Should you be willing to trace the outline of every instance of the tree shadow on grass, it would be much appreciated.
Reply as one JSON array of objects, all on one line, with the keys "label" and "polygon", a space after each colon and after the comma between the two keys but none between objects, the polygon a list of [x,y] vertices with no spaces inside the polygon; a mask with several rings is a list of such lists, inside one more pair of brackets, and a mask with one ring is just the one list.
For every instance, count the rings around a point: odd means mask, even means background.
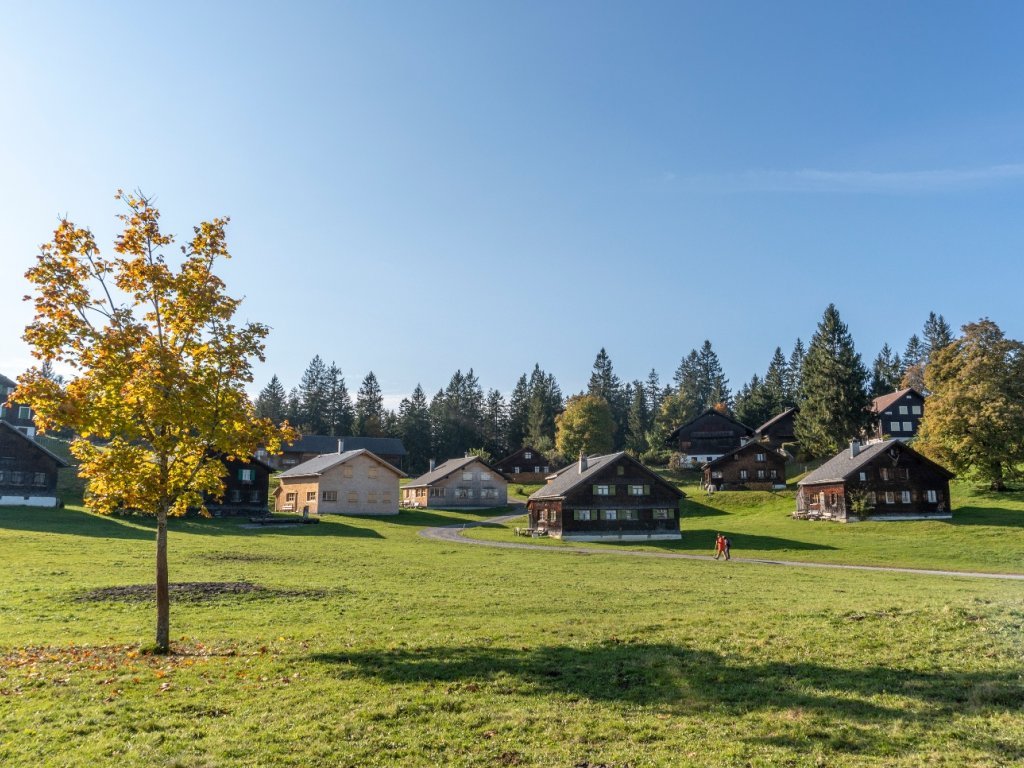
[{"label": "tree shadow on grass", "polygon": [[[477,645],[313,654],[311,660],[329,667],[340,678],[369,677],[390,685],[434,683],[456,685],[468,691],[492,684],[520,695],[555,695],[667,708],[679,715],[713,714],[738,718],[752,711],[772,710],[809,712],[864,729],[856,738],[837,741],[825,731],[819,737],[831,749],[854,752],[892,747],[885,729],[876,726],[907,718],[909,708],[922,718],[944,718],[967,709],[991,715],[1017,713],[1024,704],[1024,688],[1016,671],[971,672],[910,670],[871,666],[850,669],[817,663],[740,661],[714,652],[675,645],[610,641],[590,646],[542,646],[520,649]],[[814,731],[802,737],[816,739]]]},{"label": "tree shadow on grass", "polygon": [[143,518],[134,518],[130,521],[124,518],[98,515],[75,509],[32,508],[26,507],[0,508],[0,529],[29,532],[116,539],[136,539],[155,540],[155,527],[142,526]]},{"label": "tree shadow on grass", "polygon": [[955,526],[987,526],[1017,528],[1024,528],[1024,510],[1010,509],[1003,507],[987,507],[971,505],[969,506],[959,506],[954,510],[952,519],[945,522]]},{"label": "tree shadow on grass", "polygon": [[415,509],[403,508],[398,515],[385,518],[381,518],[382,522],[398,525],[420,527],[436,527],[462,525],[474,525],[477,521],[471,521],[452,515],[471,514],[486,518],[518,513],[525,514],[527,510],[522,506],[508,506],[502,507],[479,509],[446,509],[442,508],[428,509]]},{"label": "tree shadow on grass", "polygon": [[740,533],[731,533],[727,530],[713,529],[684,529],[682,531],[682,541],[676,543],[677,548],[690,548],[695,544],[706,544],[709,551],[713,551],[716,537],[719,532],[723,533],[729,538],[733,555],[744,551],[812,551],[835,550],[839,548],[831,545],[770,536]]},{"label": "tree shadow on grass", "polygon": [[689,496],[682,501],[681,511],[680,514],[682,518],[696,518],[720,516],[727,516],[729,513],[717,508],[703,504]]}]

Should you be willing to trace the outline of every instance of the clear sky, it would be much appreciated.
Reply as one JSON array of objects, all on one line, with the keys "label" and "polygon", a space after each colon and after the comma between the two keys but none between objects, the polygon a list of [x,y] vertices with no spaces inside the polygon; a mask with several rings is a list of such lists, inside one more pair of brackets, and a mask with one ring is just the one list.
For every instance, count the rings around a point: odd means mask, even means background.
[{"label": "clear sky", "polygon": [[955,326],[988,315],[1015,339],[1024,337],[1022,245],[1024,241],[1024,5],[1017,2],[815,2],[627,2],[99,3],[3,2],[0,8],[0,264],[0,372],[14,376],[31,362],[20,332],[31,316],[21,276],[63,212],[109,245],[116,231],[114,190],[140,188],[158,199],[166,229],[185,235],[200,219],[229,214],[233,260],[222,270],[231,294],[246,296],[241,314],[273,326],[257,388],[276,372],[290,388],[315,353],[341,365],[352,391],[372,368],[392,404],[419,382],[432,394],[456,369],[474,367],[483,385],[507,391],[535,362],[555,374],[567,394],[585,387],[596,352],[606,347],[622,379],[642,378],[654,366],[667,381],[682,355],[709,337],[735,387],[766,367],[774,347],[809,338],[827,303],[835,302],[868,364],[886,340],[899,352],[933,309]]}]

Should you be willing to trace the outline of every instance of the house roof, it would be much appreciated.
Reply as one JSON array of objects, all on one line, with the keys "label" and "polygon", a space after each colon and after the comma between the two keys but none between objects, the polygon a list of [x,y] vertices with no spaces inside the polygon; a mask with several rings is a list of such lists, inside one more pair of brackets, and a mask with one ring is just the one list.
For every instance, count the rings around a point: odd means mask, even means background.
[{"label": "house roof", "polygon": [[345,463],[357,456],[365,454],[387,468],[404,477],[404,473],[372,452],[365,449],[360,449],[338,453],[322,454],[287,470],[281,473],[279,477],[283,478],[319,476],[332,468]]},{"label": "house roof", "polygon": [[880,396],[874,399],[871,407],[871,411],[876,414],[880,414],[893,405],[909,393],[913,393],[923,400],[923,395],[913,388],[906,388],[899,391]]},{"label": "house roof", "polygon": [[670,440],[676,437],[677,434],[686,427],[692,424],[705,416],[712,415],[718,416],[739,426],[748,434],[753,434],[753,430],[749,427],[728,414],[717,410],[713,408],[709,408],[700,414],[675,428],[669,435]]},{"label": "house roof", "polygon": [[400,438],[383,438],[346,436],[338,437],[326,435],[302,435],[300,439],[283,446],[282,451],[288,453],[299,453],[338,454],[338,441],[342,442],[342,452],[364,449],[378,455],[395,455],[402,456],[406,455],[406,451]]},{"label": "house roof", "polygon": [[0,374],[0,386],[11,387],[15,387],[17,386],[16,382],[2,374]]},{"label": "house roof", "polygon": [[761,434],[765,430],[771,427],[786,417],[799,411],[798,407],[794,406],[787,409],[768,420],[753,431],[757,434]]},{"label": "house roof", "polygon": [[495,463],[500,465],[510,461],[522,455],[529,450],[533,455],[533,459],[543,459],[547,461],[546,456],[529,445],[524,445],[524,446],[512,453],[506,456]]},{"label": "house roof", "polygon": [[432,471],[425,473],[404,486],[407,488],[428,486],[442,479],[475,461],[479,461],[484,466],[499,476],[502,474],[475,455],[461,458],[450,459],[438,466]]},{"label": "house roof", "polygon": [[702,469],[714,466],[722,462],[726,459],[751,448],[757,448],[766,453],[774,453],[781,456],[782,454],[778,451],[772,450],[767,443],[756,440],[751,440],[741,445],[732,449],[719,457],[702,465]]},{"label": "house roof", "polygon": [[48,449],[38,442],[27,436],[16,427],[5,420],[0,421],[0,428],[4,428],[18,437],[18,438],[54,459],[60,467],[67,467],[71,465],[63,458]]},{"label": "house roof", "polygon": [[580,473],[579,468],[579,462],[574,462],[550,476],[547,484],[533,493],[528,500],[555,498],[563,497],[577,487],[587,482],[622,457],[639,467],[646,473],[660,480],[677,492],[681,498],[686,495],[674,486],[668,483],[624,451],[614,453],[587,457],[587,468]]},{"label": "house roof", "polygon": [[[274,467],[273,467],[264,461],[254,456],[248,455],[233,456],[234,460],[244,464],[255,464],[271,472],[275,471]],[[223,461],[228,460],[228,457],[224,455],[220,455],[219,458]]]},{"label": "house roof", "polygon": [[902,451],[907,452],[952,478],[954,474],[923,456],[899,440],[885,440],[863,446],[856,456],[852,456],[850,448],[845,449],[799,481],[798,486],[817,484],[828,482],[843,482],[852,474],[889,449],[895,447]]}]

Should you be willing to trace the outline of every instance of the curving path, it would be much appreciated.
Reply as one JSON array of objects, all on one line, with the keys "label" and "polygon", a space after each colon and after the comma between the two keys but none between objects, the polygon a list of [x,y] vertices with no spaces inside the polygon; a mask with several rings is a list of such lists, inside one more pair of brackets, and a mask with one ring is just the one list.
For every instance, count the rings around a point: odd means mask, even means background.
[{"label": "curving path", "polygon": [[[493,541],[466,538],[463,534],[466,529],[495,523],[503,524],[525,514],[525,506],[523,510],[478,522],[462,523],[448,526],[423,528],[418,534],[426,538],[454,543],[475,545],[507,549],[533,550],[553,553],[641,557],[667,559],[713,560],[713,556],[679,553],[589,548],[585,547],[563,548],[524,543]],[[881,566],[855,565],[732,557],[731,562],[776,566],[901,573],[935,576],[979,578],[1024,581],[1024,574],[972,572]],[[517,507],[522,503],[511,502]]]}]

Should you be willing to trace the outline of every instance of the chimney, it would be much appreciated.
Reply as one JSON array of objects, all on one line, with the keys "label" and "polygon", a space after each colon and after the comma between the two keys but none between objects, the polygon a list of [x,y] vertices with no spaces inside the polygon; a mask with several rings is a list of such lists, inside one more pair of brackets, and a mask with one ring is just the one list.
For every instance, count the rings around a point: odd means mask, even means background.
[{"label": "chimney", "polygon": [[337,450],[338,454],[344,453],[343,452],[343,441],[340,437],[337,441]]},{"label": "chimney", "polygon": [[587,457],[583,451],[581,450],[579,458],[578,471],[581,474],[588,469],[588,462]]},{"label": "chimney", "polygon": [[435,465],[436,463],[434,458],[430,458],[432,459],[429,459],[429,472],[433,472],[435,469]]},{"label": "chimney", "polygon": [[859,454],[861,447],[860,441],[854,440],[850,444],[850,454],[851,458],[855,458]]}]

